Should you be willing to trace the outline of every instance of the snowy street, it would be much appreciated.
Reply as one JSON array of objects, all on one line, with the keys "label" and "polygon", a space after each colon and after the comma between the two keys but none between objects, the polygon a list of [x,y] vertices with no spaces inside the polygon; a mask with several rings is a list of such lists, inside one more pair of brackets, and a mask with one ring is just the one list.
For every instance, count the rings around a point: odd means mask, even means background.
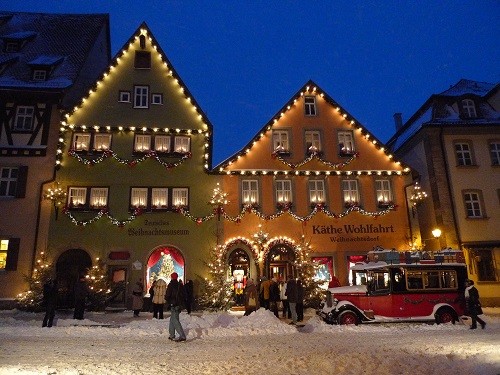
[{"label": "snowy street", "polygon": [[131,311],[116,313],[86,313],[84,321],[74,321],[69,314],[58,313],[57,327],[41,328],[42,315],[15,311],[0,311],[0,374],[145,374],[164,373],[187,374],[377,374],[468,374],[495,375],[500,373],[500,310],[485,308],[486,329],[471,330],[464,324],[435,325],[416,323],[385,324],[354,326],[331,326],[320,321],[311,309],[307,311],[305,327],[299,328],[289,325],[287,320],[277,319],[268,311],[262,309],[248,317],[227,313],[181,314],[181,320],[189,341],[182,343],[168,341],[168,317],[164,320],[152,320],[150,313],[141,313],[141,317],[133,319]]}]

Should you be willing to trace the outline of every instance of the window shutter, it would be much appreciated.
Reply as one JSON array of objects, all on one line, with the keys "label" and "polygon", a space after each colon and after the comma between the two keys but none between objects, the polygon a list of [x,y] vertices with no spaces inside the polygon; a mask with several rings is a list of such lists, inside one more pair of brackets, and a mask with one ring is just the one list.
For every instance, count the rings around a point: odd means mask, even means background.
[{"label": "window shutter", "polygon": [[18,238],[10,238],[9,240],[9,244],[7,254],[6,265],[5,270],[9,271],[13,271],[17,270],[17,267],[19,251],[20,239]]},{"label": "window shutter", "polygon": [[25,198],[26,192],[27,177],[28,171],[28,167],[26,166],[22,166],[18,168],[18,173],[16,189],[16,198]]}]

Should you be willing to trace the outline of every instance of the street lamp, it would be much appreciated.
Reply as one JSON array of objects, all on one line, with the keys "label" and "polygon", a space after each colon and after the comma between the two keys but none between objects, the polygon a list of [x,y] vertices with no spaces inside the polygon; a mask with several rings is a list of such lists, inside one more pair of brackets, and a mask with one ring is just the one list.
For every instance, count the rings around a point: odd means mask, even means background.
[{"label": "street lamp", "polygon": [[431,231],[433,238],[430,238],[422,240],[422,242],[424,245],[427,241],[432,240],[437,240],[438,242],[438,251],[439,249],[439,239],[442,233],[442,231],[438,228],[436,228]]}]

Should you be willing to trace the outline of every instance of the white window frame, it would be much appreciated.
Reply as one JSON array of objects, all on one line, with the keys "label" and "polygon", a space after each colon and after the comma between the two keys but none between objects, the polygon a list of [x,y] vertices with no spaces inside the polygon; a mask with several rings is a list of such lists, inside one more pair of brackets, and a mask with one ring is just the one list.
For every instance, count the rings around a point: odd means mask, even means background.
[{"label": "white window frame", "polygon": [[476,107],[474,101],[470,99],[464,99],[463,101],[462,99],[462,104],[464,112],[467,118],[476,118],[477,116]]},{"label": "white window frame", "polygon": [[136,85],[138,86],[134,86],[134,108],[149,108],[149,87],[144,85]]},{"label": "white window frame", "polygon": [[463,196],[466,213],[467,218],[483,218],[484,216],[480,193],[476,191],[464,191]]},{"label": "white window frame", "polygon": [[315,96],[305,96],[304,99],[304,112],[305,116],[315,116],[317,115],[316,98]]},{"label": "white window frame", "polygon": [[325,188],[324,180],[309,180],[308,184],[309,186],[309,200],[311,204],[314,204],[323,203],[326,201]]},{"label": "white window frame", "polygon": [[389,203],[393,203],[393,197],[392,190],[391,181],[384,179],[382,180],[376,180],[375,182],[377,203],[380,205],[389,204]]},{"label": "white window frame", "polygon": [[159,93],[154,93],[152,94],[151,103],[153,105],[163,105],[163,94]]},{"label": "white window frame", "polygon": [[90,190],[90,195],[89,204],[91,208],[102,208],[107,207],[108,203],[108,188],[104,187],[92,187]]},{"label": "white window frame", "polygon": [[454,144],[455,154],[456,152],[457,162],[458,166],[469,166],[474,165],[473,157],[472,153],[472,149],[471,145],[467,142],[455,142]]},{"label": "white window frame", "polygon": [[243,205],[252,204],[259,204],[259,193],[258,189],[259,185],[258,180],[242,180],[241,185],[241,193],[242,203]]},{"label": "white window frame", "polygon": [[2,167],[0,170],[0,197],[15,197],[16,195],[17,184],[19,173],[19,168],[15,167]]},{"label": "white window frame", "polygon": [[343,180],[342,183],[342,193],[344,204],[359,204],[360,199],[358,181],[356,180]]},{"label": "white window frame", "polygon": [[81,208],[85,206],[87,202],[87,188],[85,187],[69,187],[68,196],[68,206],[71,207],[77,208]]},{"label": "white window frame", "polygon": [[168,208],[168,188],[161,187],[163,188],[152,188],[151,193],[151,203],[152,209],[164,209]]},{"label": "white window frame", "polygon": [[133,187],[131,188],[130,199],[130,206],[136,208],[146,208],[148,204],[148,188],[142,187]]},{"label": "white window frame", "polygon": [[18,106],[16,110],[16,116],[14,122],[14,126],[13,130],[20,131],[32,131],[34,122],[34,106]]},{"label": "white window frame", "polygon": [[276,180],[275,182],[276,196],[276,202],[279,203],[290,203],[293,201],[292,194],[292,185],[291,180]]},{"label": "white window frame", "polygon": [[170,152],[170,143],[171,139],[170,136],[164,135],[156,135],[154,140],[155,144],[155,151],[160,152],[166,153]]},{"label": "white window frame", "polygon": [[274,130],[273,133],[273,151],[278,152],[288,152],[289,150],[289,132],[286,130]]},{"label": "white window frame", "polygon": [[500,142],[496,141],[493,141],[489,143],[490,149],[491,163],[496,166],[500,165]]},{"label": "white window frame", "polygon": [[128,91],[120,91],[119,94],[119,102],[128,103],[130,103],[131,97],[131,93]]},{"label": "white window frame", "polygon": [[34,69],[33,72],[33,80],[36,81],[46,81],[47,77],[47,71],[43,69]]},{"label": "white window frame", "polygon": [[186,136],[175,136],[174,141],[174,151],[178,153],[188,153],[190,150],[190,137]]},{"label": "white window frame", "polygon": [[338,134],[339,152],[342,153],[348,154],[352,154],[355,152],[354,137],[353,132],[351,131],[339,131]]},{"label": "white window frame", "polygon": [[100,133],[94,135],[94,142],[93,146],[96,151],[104,151],[110,149],[111,143],[111,134]]},{"label": "white window frame", "polygon": [[172,204],[174,207],[187,206],[188,206],[189,202],[189,192],[188,188],[172,188]]},{"label": "white window frame", "polygon": [[135,152],[147,152],[151,150],[151,135],[143,134],[136,134],[135,136],[134,149]]},{"label": "white window frame", "polygon": [[91,136],[89,133],[74,133],[73,136],[73,141],[72,143],[74,152],[75,151],[89,151],[90,146]]},{"label": "white window frame", "polygon": [[321,143],[321,135],[320,131],[314,130],[306,130],[305,133],[305,140],[307,149],[306,151],[310,152],[314,151],[319,152],[322,150]]}]

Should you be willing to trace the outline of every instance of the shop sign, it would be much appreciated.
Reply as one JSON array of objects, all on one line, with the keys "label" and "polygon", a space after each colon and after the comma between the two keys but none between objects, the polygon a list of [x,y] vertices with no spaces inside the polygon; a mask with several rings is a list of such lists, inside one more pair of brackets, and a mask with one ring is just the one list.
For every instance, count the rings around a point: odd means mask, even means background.
[{"label": "shop sign", "polygon": [[312,235],[330,235],[330,242],[347,242],[370,241],[380,241],[380,234],[390,234],[396,232],[394,225],[370,224],[344,224],[343,226],[325,225],[312,225]]}]

